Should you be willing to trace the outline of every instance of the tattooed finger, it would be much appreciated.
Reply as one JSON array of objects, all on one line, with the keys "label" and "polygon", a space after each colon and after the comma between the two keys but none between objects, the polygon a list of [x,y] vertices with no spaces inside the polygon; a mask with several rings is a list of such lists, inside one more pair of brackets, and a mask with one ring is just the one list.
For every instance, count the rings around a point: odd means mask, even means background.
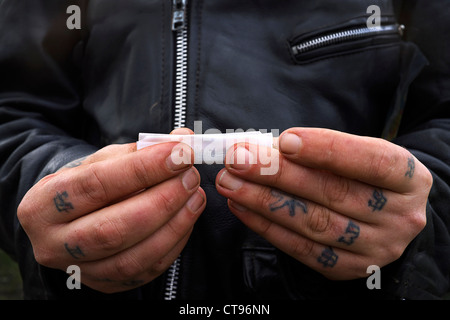
[{"label": "tattooed finger", "polygon": [[[369,225],[356,219],[350,218],[311,201],[294,196],[277,189],[248,182],[236,178],[226,171],[224,171],[218,181],[218,188],[219,192],[231,200],[233,204],[232,213],[251,211],[257,213],[276,224],[284,227],[307,238],[327,246],[334,246],[349,249],[353,251],[360,251],[364,250],[364,242],[360,242],[360,235],[371,229]],[[239,188],[234,191],[228,188]]]},{"label": "tattooed finger", "polygon": [[[238,211],[233,209],[233,211],[244,224],[273,244],[273,245],[294,258],[331,279],[338,280],[354,279],[367,276],[366,272],[367,266],[371,264],[369,259],[359,254],[338,247],[333,245],[325,245],[298,234],[289,229],[277,224],[263,216],[250,210],[242,211]],[[350,223],[350,228],[346,229],[348,234],[346,238],[349,242],[354,241],[358,236],[359,230]],[[234,209],[236,204],[229,200],[229,206]],[[335,242],[339,245],[338,241]]]}]

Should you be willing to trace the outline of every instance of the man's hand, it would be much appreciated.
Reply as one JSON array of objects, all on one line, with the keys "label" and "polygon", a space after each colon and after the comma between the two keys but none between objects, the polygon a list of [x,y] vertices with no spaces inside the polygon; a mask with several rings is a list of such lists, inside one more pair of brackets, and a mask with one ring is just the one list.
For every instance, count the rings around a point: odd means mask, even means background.
[{"label": "man's hand", "polygon": [[[81,281],[90,287],[103,292],[115,292],[127,290],[148,283],[165,271],[178,256],[188,240],[194,224],[205,207],[206,199],[204,191],[199,187],[200,177],[193,165],[193,151],[186,145],[175,143],[160,144],[137,151],[135,143],[126,145],[112,145],[98,151],[85,159],[71,163],[54,174],[45,177],[26,194],[18,209],[18,217],[32,244],[36,259],[40,264],[65,271],[69,265],[78,265],[82,272]],[[176,153],[177,160],[181,156],[191,157],[185,161],[173,161],[172,152]]]},{"label": "man's hand", "polygon": [[[357,136],[324,129],[293,128],[284,132],[279,139],[279,151],[274,149],[270,151],[260,147],[258,154],[248,154],[249,145],[235,145],[227,154],[226,167],[217,175],[216,184],[217,190],[228,199],[229,208],[242,222],[283,251],[331,279],[352,279],[367,276],[366,270],[369,265],[385,266],[400,257],[408,245],[426,225],[426,204],[432,181],[431,173],[407,150],[381,139]],[[272,160],[279,161],[279,169],[274,175],[261,175],[261,155],[271,152]],[[248,162],[243,164],[243,158]]]}]

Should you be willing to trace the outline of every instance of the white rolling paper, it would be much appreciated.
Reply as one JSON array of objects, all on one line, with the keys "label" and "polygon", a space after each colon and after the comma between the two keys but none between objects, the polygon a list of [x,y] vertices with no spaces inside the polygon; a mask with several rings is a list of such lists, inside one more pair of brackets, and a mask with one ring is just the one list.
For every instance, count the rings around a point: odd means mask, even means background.
[{"label": "white rolling paper", "polygon": [[250,132],[243,132],[220,134],[205,134],[183,135],[158,134],[146,133],[140,133],[137,144],[137,150],[157,144],[168,142],[181,142],[188,145],[194,150],[195,156],[195,164],[199,164],[203,163],[208,164],[223,164],[227,150],[237,143],[247,143],[258,146],[273,147],[273,133],[263,133],[259,131],[252,131]]}]

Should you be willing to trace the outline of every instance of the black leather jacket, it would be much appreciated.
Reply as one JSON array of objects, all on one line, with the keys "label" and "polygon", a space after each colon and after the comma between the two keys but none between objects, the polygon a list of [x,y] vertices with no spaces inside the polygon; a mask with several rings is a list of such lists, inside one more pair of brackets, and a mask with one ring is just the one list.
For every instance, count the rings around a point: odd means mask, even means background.
[{"label": "black leather jacket", "polygon": [[[437,0],[388,1],[320,0],[316,1],[280,0],[253,1],[239,0],[190,0],[186,14],[187,40],[186,126],[193,128],[194,120],[202,121],[202,129],[278,129],[280,133],[287,128],[301,126],[330,128],[359,135],[383,137],[407,148],[432,171],[434,182],[427,208],[427,227],[410,245],[401,258],[381,270],[381,290],[367,290],[366,279],[338,282],[330,281],[279,251],[243,226],[227,209],[226,200],[216,193],[214,182],[220,165],[198,165],[209,202],[181,256],[176,298],[340,298],[439,298],[449,290],[450,250],[450,40],[450,2]],[[0,0],[0,245],[20,263],[26,298],[163,298],[167,273],[144,287],[119,294],[105,295],[84,287],[80,290],[67,290],[67,273],[40,266],[35,262],[31,246],[16,217],[17,206],[28,189],[41,178],[69,162],[109,144],[135,141],[139,132],[169,133],[173,128],[176,90],[177,31],[172,31],[173,5],[171,0]],[[322,36],[365,27],[369,16],[367,9],[371,4],[381,7],[381,30],[365,36],[359,35],[345,41],[311,48],[307,42],[315,38],[324,45]],[[75,4],[81,8],[81,29],[67,29],[68,6]],[[400,23],[407,28],[399,33]]]}]

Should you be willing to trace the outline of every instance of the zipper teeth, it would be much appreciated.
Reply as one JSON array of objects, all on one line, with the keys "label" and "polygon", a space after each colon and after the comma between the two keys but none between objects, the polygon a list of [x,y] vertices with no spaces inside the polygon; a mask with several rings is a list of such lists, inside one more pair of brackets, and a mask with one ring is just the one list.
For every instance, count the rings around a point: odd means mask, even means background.
[{"label": "zipper teeth", "polygon": [[180,262],[180,257],[178,257],[170,267],[168,271],[168,278],[165,291],[165,295],[164,299],[167,300],[172,300],[176,298],[177,289],[178,283],[179,272]]},{"label": "zipper teeth", "polygon": [[177,31],[176,44],[176,57],[175,98],[175,111],[174,128],[178,128],[185,127],[186,117],[187,88],[187,72],[188,34],[186,25],[186,21],[184,26],[181,30]]},{"label": "zipper teeth", "polygon": [[[178,128],[185,127],[186,119],[187,91],[187,80],[188,32],[186,14],[186,8],[187,0],[172,0],[173,9],[172,26],[172,30],[176,32],[176,56],[175,87],[175,104],[174,129]],[[179,272],[181,261],[181,255],[179,255],[169,268],[167,273],[167,277],[165,291],[165,300],[174,300],[176,297],[178,286]]]},{"label": "zipper teeth", "polygon": [[296,45],[292,47],[293,53],[295,54],[299,54],[329,45],[346,41],[365,37],[382,33],[398,32],[400,35],[405,27],[402,25],[388,25],[386,26],[375,27],[369,28],[365,27],[346,30],[329,34],[319,37],[313,39]]}]

